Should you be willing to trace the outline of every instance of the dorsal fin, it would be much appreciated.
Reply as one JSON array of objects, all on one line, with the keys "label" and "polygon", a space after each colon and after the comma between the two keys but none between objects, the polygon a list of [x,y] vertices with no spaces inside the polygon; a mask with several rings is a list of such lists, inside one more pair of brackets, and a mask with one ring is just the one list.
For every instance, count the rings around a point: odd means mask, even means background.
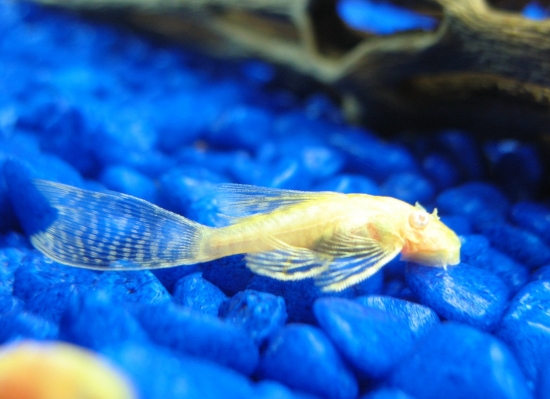
[{"label": "dorsal fin", "polygon": [[215,187],[214,196],[218,202],[218,207],[220,214],[230,219],[233,223],[238,219],[257,214],[271,212],[281,207],[293,205],[307,201],[316,200],[329,196],[340,196],[345,194],[330,192],[311,192],[270,188],[257,186],[237,184],[220,184]]}]

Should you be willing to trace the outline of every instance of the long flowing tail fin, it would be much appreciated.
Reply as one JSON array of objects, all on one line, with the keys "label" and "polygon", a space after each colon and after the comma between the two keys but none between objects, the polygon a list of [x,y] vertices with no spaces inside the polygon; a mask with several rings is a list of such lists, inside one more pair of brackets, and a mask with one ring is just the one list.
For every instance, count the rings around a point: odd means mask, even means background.
[{"label": "long flowing tail fin", "polygon": [[209,228],[134,197],[118,193],[102,193],[84,190],[62,184],[37,179],[33,181],[33,185],[53,210],[55,215],[50,223],[41,230],[33,233],[30,237],[32,244],[47,256],[61,263],[93,269],[124,269],[128,270],[158,268],[201,262],[199,251],[202,237]]}]

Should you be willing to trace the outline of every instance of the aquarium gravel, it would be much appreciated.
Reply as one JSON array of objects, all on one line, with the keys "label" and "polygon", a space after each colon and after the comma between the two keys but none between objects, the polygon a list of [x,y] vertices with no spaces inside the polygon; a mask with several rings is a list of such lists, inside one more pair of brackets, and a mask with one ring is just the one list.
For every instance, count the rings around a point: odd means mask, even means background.
[{"label": "aquarium gravel", "polygon": [[[545,176],[537,147],[519,140],[480,140],[466,132],[449,130],[433,134],[402,134],[387,140],[364,128],[347,125],[335,101],[315,87],[294,91],[282,84],[282,71],[258,60],[218,60],[194,50],[153,40],[120,28],[27,3],[1,0],[0,13],[0,350],[25,339],[36,353],[68,343],[92,352],[109,373],[124,376],[136,398],[365,399],[483,398],[542,399],[550,396],[550,205],[538,198]],[[96,191],[112,190],[136,196],[209,226],[224,225],[211,190],[216,183],[231,182],[291,189],[353,192],[391,196],[432,209],[437,206],[442,220],[462,238],[462,264],[442,269],[393,260],[374,276],[339,293],[322,294],[311,280],[284,282],[256,275],[246,268],[242,256],[233,256],[199,265],[129,272],[104,272],[75,268],[54,262],[32,248],[23,227],[41,228],[56,216],[36,202],[28,183],[33,176]],[[0,351],[1,374],[13,369]],[[79,378],[98,378],[79,364]],[[26,384],[34,384],[30,367]]]}]

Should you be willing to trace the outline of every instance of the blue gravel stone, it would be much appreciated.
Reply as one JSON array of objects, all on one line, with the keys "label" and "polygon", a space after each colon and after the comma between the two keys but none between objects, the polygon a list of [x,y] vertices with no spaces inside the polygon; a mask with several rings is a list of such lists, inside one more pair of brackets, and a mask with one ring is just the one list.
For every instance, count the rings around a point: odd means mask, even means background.
[{"label": "blue gravel stone", "polygon": [[103,171],[99,179],[106,187],[112,190],[134,196],[145,200],[154,203],[156,202],[156,185],[152,180],[131,168],[124,166],[110,166]]},{"label": "blue gravel stone", "polygon": [[208,281],[202,278],[202,273],[193,273],[178,280],[174,286],[173,299],[175,303],[189,308],[193,310],[214,316],[218,316],[218,310],[220,306],[227,298],[225,294],[217,287]]},{"label": "blue gravel stone", "polygon": [[496,334],[510,347],[516,356],[526,376],[533,381],[537,381],[537,376],[543,366],[548,364],[548,356],[550,349],[550,282],[546,281],[535,281],[524,287],[514,298],[510,303],[506,313]]},{"label": "blue gravel stone", "polygon": [[462,178],[470,179],[478,179],[483,178],[486,173],[485,164],[481,150],[474,136],[458,131],[450,130],[437,135],[436,140],[436,148],[445,155],[459,168]]},{"label": "blue gravel stone", "polygon": [[255,387],[254,395],[254,399],[315,399],[319,397],[311,394],[291,390],[285,386],[275,381],[267,380],[262,380],[257,383]]},{"label": "blue gravel stone", "polygon": [[238,293],[230,299],[225,301],[219,309],[219,316],[227,322],[237,326],[247,331],[257,346],[261,345],[270,337],[281,329],[285,323],[287,316],[285,303],[283,298],[267,293],[251,290],[247,290]]},{"label": "blue gravel stone", "polygon": [[550,397],[550,365],[546,364],[542,368],[539,374],[539,380],[536,389],[536,394],[537,392],[536,399],[544,399]]},{"label": "blue gravel stone", "polygon": [[379,195],[380,190],[377,184],[371,179],[359,175],[345,174],[341,174],[322,181],[316,184],[312,188],[313,191],[331,191],[349,194],[350,193],[360,193],[374,195]]},{"label": "blue gravel stone", "polygon": [[421,303],[432,308],[443,318],[466,323],[485,330],[490,331],[496,327],[503,313],[507,301],[508,291],[502,280],[493,274],[477,267],[473,267],[463,263],[449,267],[446,271],[442,268],[423,266],[411,263],[407,265],[406,274],[407,282],[412,291],[418,298]]},{"label": "blue gravel stone", "polygon": [[203,277],[218,287],[228,296],[233,296],[238,292],[246,289],[254,275],[246,266],[242,255],[235,255],[208,262],[201,265],[203,272]]},{"label": "blue gravel stone", "polygon": [[107,290],[115,303],[132,304],[138,305],[142,303],[153,304],[159,304],[166,303],[171,301],[171,297],[167,290],[159,281],[151,271],[146,270],[142,271],[108,272],[101,273],[94,282],[93,288],[97,290]]},{"label": "blue gravel stone", "polygon": [[13,294],[18,297],[26,301],[31,298],[38,292],[43,291],[47,291],[55,284],[65,284],[68,286],[71,284],[78,284],[83,286],[92,285],[97,278],[98,273],[89,270],[62,265],[54,261],[35,251],[29,253],[22,261],[20,267],[15,271],[14,275],[15,279],[13,287]]},{"label": "blue gravel stone", "polygon": [[440,217],[441,222],[443,223],[456,233],[458,236],[472,234],[472,225],[470,221],[466,218],[462,216],[452,215],[444,215]]},{"label": "blue gravel stone", "polygon": [[14,311],[6,314],[0,314],[0,344],[15,340],[24,339],[50,340],[58,338],[58,327],[53,323],[42,318],[42,317],[26,312],[18,312]]},{"label": "blue gravel stone", "polygon": [[538,194],[543,175],[543,166],[538,151],[534,145],[520,142],[516,140],[507,139],[494,142],[490,142],[485,145],[486,158],[489,160],[492,177],[506,194],[515,201],[528,199]]},{"label": "blue gravel stone", "polygon": [[253,150],[266,140],[270,134],[273,121],[273,115],[265,109],[254,107],[240,105],[224,111],[212,126],[206,136],[207,139],[212,145],[223,148],[227,148],[246,149]]},{"label": "blue gravel stone", "polygon": [[366,307],[374,308],[388,313],[399,319],[406,320],[409,328],[412,332],[415,338],[420,337],[440,322],[439,318],[433,310],[425,306],[400,299],[387,296],[372,296],[357,297],[356,302]]},{"label": "blue gravel stone", "polygon": [[490,247],[489,241],[485,236],[479,235],[467,235],[460,238],[462,242],[461,251],[461,258],[462,262],[491,272],[498,276],[505,283],[511,294],[513,294],[523,287],[529,279],[529,274],[527,268],[500,252]]},{"label": "blue gravel stone", "polygon": [[226,182],[228,179],[205,168],[187,165],[178,167],[167,172],[160,177],[159,202],[162,207],[179,214],[185,214],[190,204],[202,198],[206,195],[210,195],[212,191],[212,185],[219,183]]},{"label": "blue gravel stone", "polygon": [[24,302],[20,299],[11,295],[0,294],[0,315],[5,315],[11,313],[18,313],[24,310]]},{"label": "blue gravel stone", "polygon": [[430,154],[423,159],[422,164],[423,170],[427,177],[431,179],[436,184],[439,189],[443,189],[451,187],[457,184],[459,180],[459,173],[455,165],[446,157],[440,154]]},{"label": "blue gravel stone", "polygon": [[532,202],[523,201],[515,204],[512,208],[510,214],[511,218],[518,226],[534,233],[541,237],[546,243],[550,243],[550,207]]},{"label": "blue gravel stone", "polygon": [[465,398],[478,399],[531,399],[532,395],[522,374],[513,356],[505,345],[491,335],[479,331],[471,327],[450,322],[437,326],[419,340],[414,351],[397,365],[390,378],[390,384],[418,399],[460,399]]},{"label": "blue gravel stone", "polygon": [[178,353],[204,358],[234,369],[246,375],[250,375],[257,366],[259,357],[258,350],[247,333],[243,330],[220,320],[216,317],[200,313],[181,307],[165,305],[161,306],[149,306],[144,304],[143,308],[137,313],[140,322],[154,342],[167,347]]},{"label": "blue gravel stone", "polygon": [[95,350],[114,344],[128,341],[141,342],[147,342],[147,335],[140,325],[125,309],[113,302],[111,297],[105,290],[86,294],[70,302],[67,308],[61,317],[59,325],[59,334],[61,339]]},{"label": "blue gravel stone", "polygon": [[344,356],[355,368],[369,377],[377,379],[386,375],[402,356],[412,349],[413,341],[413,334],[409,327],[407,319],[396,314],[371,307],[365,307],[356,302],[339,298],[321,298],[314,303],[314,310],[317,321],[321,327]]},{"label": "blue gravel stone", "polygon": [[358,393],[358,385],[353,374],[344,362],[335,348],[326,335],[316,327],[300,324],[288,324],[280,332],[270,339],[268,346],[263,353],[257,372],[259,378],[276,380],[294,389],[311,393],[329,399],[351,399],[356,397]]},{"label": "blue gravel stone", "polygon": [[58,284],[54,284],[47,289],[39,290],[33,295],[26,300],[25,305],[26,310],[42,317],[56,324],[58,324],[63,313],[70,304],[83,293],[90,291],[89,286],[62,283]]},{"label": "blue gravel stone", "polygon": [[509,206],[509,202],[499,190],[493,186],[486,183],[476,182],[471,182],[444,191],[439,194],[436,200],[437,206],[441,213],[460,215],[467,217],[474,226],[479,226],[491,223],[499,220],[503,220]]},{"label": "blue gravel stone", "polygon": [[416,399],[398,388],[380,388],[365,395],[360,398],[363,399]]},{"label": "blue gravel stone", "polygon": [[164,268],[151,270],[151,271],[168,291],[172,293],[174,289],[175,283],[182,278],[186,276],[194,273],[199,270],[199,265],[184,265],[186,266]]},{"label": "blue gravel stone", "polygon": [[517,261],[530,268],[536,268],[550,262],[550,246],[545,244],[538,236],[525,230],[513,226],[506,223],[491,223],[483,227],[482,231],[489,239],[494,247],[505,253]]},{"label": "blue gravel stone", "polygon": [[207,361],[187,356],[175,355],[161,348],[151,345],[138,345],[132,342],[125,342],[105,349],[101,352],[124,371],[136,385],[140,399],[157,399],[161,398],[180,399],[217,399],[221,398],[236,399],[248,399],[253,398],[254,388],[248,379],[234,371]]},{"label": "blue gravel stone", "polygon": [[350,129],[346,131],[332,135],[330,139],[330,143],[347,155],[347,165],[344,171],[366,175],[379,182],[385,180],[392,174],[400,172],[406,172],[417,171],[419,168],[417,163],[408,150],[401,146],[382,142],[377,138],[364,131]]},{"label": "blue gravel stone", "polygon": [[411,172],[401,172],[390,176],[381,186],[381,195],[390,196],[412,204],[419,202],[425,204],[432,200],[435,193],[435,188],[431,182],[420,174]]},{"label": "blue gravel stone", "polygon": [[550,265],[546,265],[534,271],[531,275],[531,281],[541,280],[550,281]]}]

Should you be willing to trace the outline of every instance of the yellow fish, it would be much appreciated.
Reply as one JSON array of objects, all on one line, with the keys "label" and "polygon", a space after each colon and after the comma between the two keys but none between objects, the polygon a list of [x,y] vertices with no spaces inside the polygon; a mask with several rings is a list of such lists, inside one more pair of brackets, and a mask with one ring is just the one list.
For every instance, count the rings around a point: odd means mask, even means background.
[{"label": "yellow fish", "polygon": [[118,193],[98,193],[44,180],[34,180],[34,186],[56,212],[49,226],[29,237],[33,245],[49,257],[61,263],[84,268],[107,270],[128,270],[160,268],[204,262],[236,254],[246,254],[246,264],[255,273],[281,280],[295,280],[313,277],[323,291],[340,291],[369,277],[400,253],[401,258],[426,265],[443,267],[459,264],[461,243],[457,235],[440,221],[435,210],[431,215],[418,205],[413,206],[394,198],[361,194],[344,194],[332,192],[305,192],[226,183],[215,188],[221,214],[229,216],[230,226],[215,228],[205,226],[134,197]]}]

